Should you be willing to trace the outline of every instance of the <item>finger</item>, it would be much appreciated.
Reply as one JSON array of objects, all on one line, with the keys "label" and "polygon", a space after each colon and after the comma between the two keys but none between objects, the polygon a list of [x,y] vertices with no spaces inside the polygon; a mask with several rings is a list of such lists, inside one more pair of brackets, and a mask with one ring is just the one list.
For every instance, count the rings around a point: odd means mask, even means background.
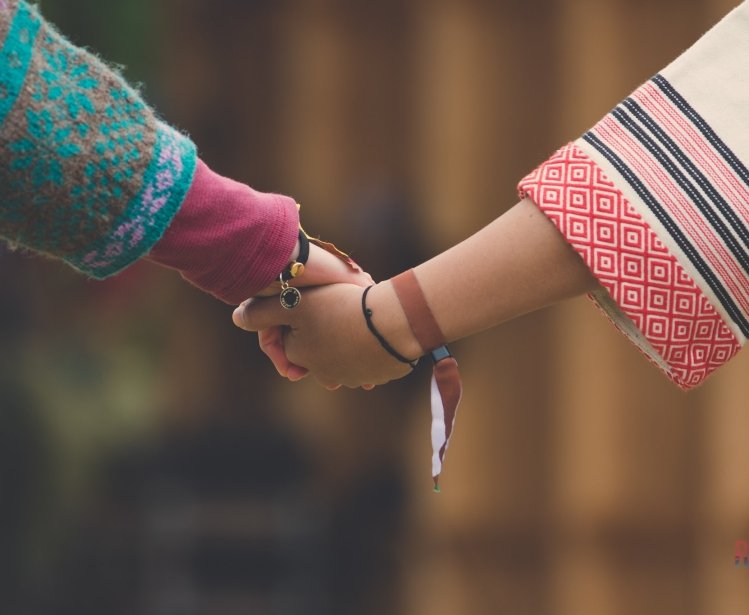
[{"label": "finger", "polygon": [[308,370],[301,366],[292,363],[288,358],[285,351],[283,332],[282,327],[277,326],[258,331],[258,337],[260,348],[269,358],[280,375],[287,378],[292,381],[297,381],[302,379],[308,375]]},{"label": "finger", "polygon": [[374,389],[376,385],[372,384],[365,384],[360,387],[363,389],[369,391]]},{"label": "finger", "polygon": [[366,287],[375,284],[374,280],[368,272],[362,270],[361,272],[355,273],[355,277],[350,280],[351,283],[362,287]]},{"label": "finger", "polygon": [[372,278],[352,261],[348,263],[344,261],[316,245],[312,244],[310,248],[310,255],[303,274],[291,282],[295,286],[315,286],[333,283],[350,283],[365,287],[373,283]]},{"label": "finger", "polygon": [[285,352],[283,342],[283,332],[281,326],[276,326],[258,331],[258,340],[260,348],[268,357],[280,375],[287,378],[289,370],[293,365],[288,359]]},{"label": "finger", "polygon": [[290,325],[293,315],[291,310],[284,309],[276,298],[256,298],[247,300],[235,309],[232,315],[233,322],[237,327],[249,331],[258,331],[280,325]]},{"label": "finger", "polygon": [[303,379],[309,374],[309,370],[303,367],[296,365],[292,363],[289,367],[287,376],[290,381],[295,382]]},{"label": "finger", "polygon": [[374,280],[370,274],[361,268],[353,259],[349,259],[349,263],[345,277],[346,279],[342,281],[364,287],[375,284]]},{"label": "finger", "polygon": [[319,384],[328,390],[333,391],[341,388],[341,384],[328,379],[324,377],[319,375],[315,375],[315,378]]}]

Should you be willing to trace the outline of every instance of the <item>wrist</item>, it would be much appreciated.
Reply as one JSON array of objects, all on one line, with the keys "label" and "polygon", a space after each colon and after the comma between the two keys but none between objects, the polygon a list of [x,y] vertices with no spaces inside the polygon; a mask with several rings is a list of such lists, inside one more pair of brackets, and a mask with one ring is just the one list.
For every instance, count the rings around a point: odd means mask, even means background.
[{"label": "wrist", "polygon": [[203,161],[198,161],[192,185],[179,210],[164,234],[151,250],[148,257],[152,262],[178,270],[186,280],[226,302],[235,305],[257,293],[278,278],[279,273],[287,264],[293,249],[298,242],[299,216],[294,200],[280,195],[260,193],[247,186],[215,173]]},{"label": "wrist", "polygon": [[398,353],[409,359],[417,359],[422,356],[424,352],[414,336],[405,314],[401,306],[391,282],[387,280],[373,286],[367,298],[367,305],[371,309],[379,332]]},{"label": "wrist", "polygon": [[281,282],[287,282],[304,274],[305,270],[305,266],[309,258],[310,250],[310,243],[307,236],[301,228],[298,233],[298,239],[290,257],[289,263],[285,269],[281,272],[280,276]]},{"label": "wrist", "polygon": [[295,246],[290,256],[289,257],[289,264],[293,263],[293,262],[297,261],[298,258],[300,253],[300,242],[298,238],[295,245]]}]

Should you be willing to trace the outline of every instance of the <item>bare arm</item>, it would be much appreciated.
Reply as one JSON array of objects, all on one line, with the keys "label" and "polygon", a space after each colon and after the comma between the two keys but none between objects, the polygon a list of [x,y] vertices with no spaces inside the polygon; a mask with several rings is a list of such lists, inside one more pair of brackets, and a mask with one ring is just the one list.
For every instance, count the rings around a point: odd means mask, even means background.
[{"label": "bare arm", "polygon": [[[449,341],[460,339],[521,315],[565,299],[593,290],[597,283],[583,262],[544,214],[529,200],[525,199],[469,238],[415,268],[416,274],[434,314]],[[383,300],[379,295],[383,295],[387,303],[397,302],[390,283],[386,280],[371,292],[373,303]],[[408,337],[405,319],[397,318],[387,326],[396,327],[391,336],[397,341]],[[397,316],[399,311],[390,306],[387,310]]]},{"label": "bare arm", "polygon": [[[531,201],[523,200],[493,222],[459,244],[417,267],[416,274],[438,322],[449,341],[465,337],[544,306],[593,290],[596,286],[595,278],[553,225]],[[235,311],[235,324],[254,332],[277,323],[290,326],[283,344],[289,361],[308,368],[324,385],[343,384],[347,386],[384,382],[407,373],[403,366],[385,353],[367,330],[360,308],[361,287],[335,285],[307,291],[303,304],[297,310],[284,310],[273,300],[256,300]],[[390,281],[385,281],[372,288],[368,300],[376,326],[393,347],[406,357],[419,357],[422,352],[412,335]]]}]

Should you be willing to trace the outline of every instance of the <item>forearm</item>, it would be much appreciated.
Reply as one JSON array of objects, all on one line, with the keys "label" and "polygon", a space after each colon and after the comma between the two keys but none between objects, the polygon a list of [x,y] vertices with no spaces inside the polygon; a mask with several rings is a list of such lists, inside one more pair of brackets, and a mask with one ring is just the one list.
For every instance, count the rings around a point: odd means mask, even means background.
[{"label": "forearm", "polygon": [[593,290],[598,283],[583,262],[549,220],[531,201],[526,198],[473,236],[416,268],[416,274],[443,332],[449,340],[459,339],[556,302]]},{"label": "forearm", "polygon": [[[743,2],[681,56],[640,87],[578,139],[561,147],[519,182],[518,191],[529,198],[462,243],[416,268],[417,278],[447,341],[458,339],[559,300],[592,290],[591,297],[624,334],[680,387],[691,388],[735,355],[749,337],[749,172],[749,140],[742,137],[749,127],[749,89],[727,76],[743,75],[749,55],[746,34],[749,29],[749,3]],[[338,333],[343,319],[352,331],[368,332],[359,305],[333,318],[310,317],[317,308],[322,314],[343,295],[362,297],[359,289],[318,290],[300,311],[283,319],[268,303],[252,305],[236,316],[239,325],[252,330],[282,322],[291,326],[290,349],[313,374],[345,383],[368,382],[363,365],[378,358],[375,352],[359,358],[351,346],[360,341],[362,349],[378,344],[373,335],[356,338]],[[391,283],[386,281],[370,291],[368,304],[375,326],[400,354],[414,359],[425,351],[415,342]],[[383,349],[377,372],[382,382],[388,362],[398,364]],[[324,337],[327,349],[317,343]]]},{"label": "forearm", "polygon": [[[468,239],[416,268],[416,274],[436,319],[448,341],[458,339],[559,300],[592,290],[597,284],[582,261],[548,219],[529,201],[522,201],[508,212]],[[297,309],[284,310],[275,299],[262,299],[245,303],[234,312],[234,323],[252,332],[285,324],[285,335],[278,330],[272,341],[266,340],[263,348],[283,375],[287,375],[291,364],[309,369],[325,386],[338,384],[357,386],[382,383],[408,372],[408,366],[389,355],[368,330],[362,310],[362,290],[348,283],[321,287],[305,292],[305,299]],[[373,325],[399,353],[409,359],[417,359],[428,349],[421,348],[414,338],[391,282],[385,280],[369,291],[366,305]]]},{"label": "forearm", "polygon": [[91,276],[101,278],[115,273],[144,255],[161,236],[181,204],[191,184],[196,160],[195,147],[187,138],[160,121],[132,87],[93,55],[71,44],[39,15],[38,11],[25,1],[9,0],[0,5],[0,84],[4,93],[0,111],[0,165],[3,169],[0,184],[0,235],[12,242],[62,259]]},{"label": "forearm", "polygon": [[[469,238],[414,269],[432,310],[447,340],[451,341],[465,337],[555,302],[591,291],[596,287],[597,282],[584,263],[550,221],[531,201],[526,199]],[[371,292],[371,304],[396,347],[407,356],[417,356],[420,352],[389,282],[384,282]]]},{"label": "forearm", "polygon": [[234,305],[272,283],[293,256],[298,232],[298,211],[294,200],[280,195],[261,193],[214,172],[196,158],[195,147],[189,139],[159,120],[134,89],[95,56],[69,42],[26,1],[10,0],[0,5],[0,84],[7,95],[0,106],[0,236],[15,244],[59,258],[95,279],[115,274],[145,255],[153,262],[176,269],[194,285]]}]

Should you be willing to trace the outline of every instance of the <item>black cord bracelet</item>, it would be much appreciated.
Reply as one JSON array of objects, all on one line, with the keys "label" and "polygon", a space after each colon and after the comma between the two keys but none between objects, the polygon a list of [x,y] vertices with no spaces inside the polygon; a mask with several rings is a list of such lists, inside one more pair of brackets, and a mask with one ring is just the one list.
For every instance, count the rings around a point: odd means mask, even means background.
[{"label": "black cord bracelet", "polygon": [[412,369],[415,368],[418,363],[419,359],[413,360],[413,361],[406,358],[396,351],[384,338],[375,327],[372,321],[372,310],[366,307],[366,298],[373,285],[369,285],[364,291],[362,295],[362,310],[368,328],[381,345],[383,349],[400,362],[408,364]]},{"label": "black cord bracelet", "polygon": [[302,274],[304,270],[304,266],[308,260],[310,247],[309,240],[305,232],[300,228],[298,235],[300,249],[299,250],[299,254],[294,262],[293,262],[281,273],[281,281],[287,281]]}]

